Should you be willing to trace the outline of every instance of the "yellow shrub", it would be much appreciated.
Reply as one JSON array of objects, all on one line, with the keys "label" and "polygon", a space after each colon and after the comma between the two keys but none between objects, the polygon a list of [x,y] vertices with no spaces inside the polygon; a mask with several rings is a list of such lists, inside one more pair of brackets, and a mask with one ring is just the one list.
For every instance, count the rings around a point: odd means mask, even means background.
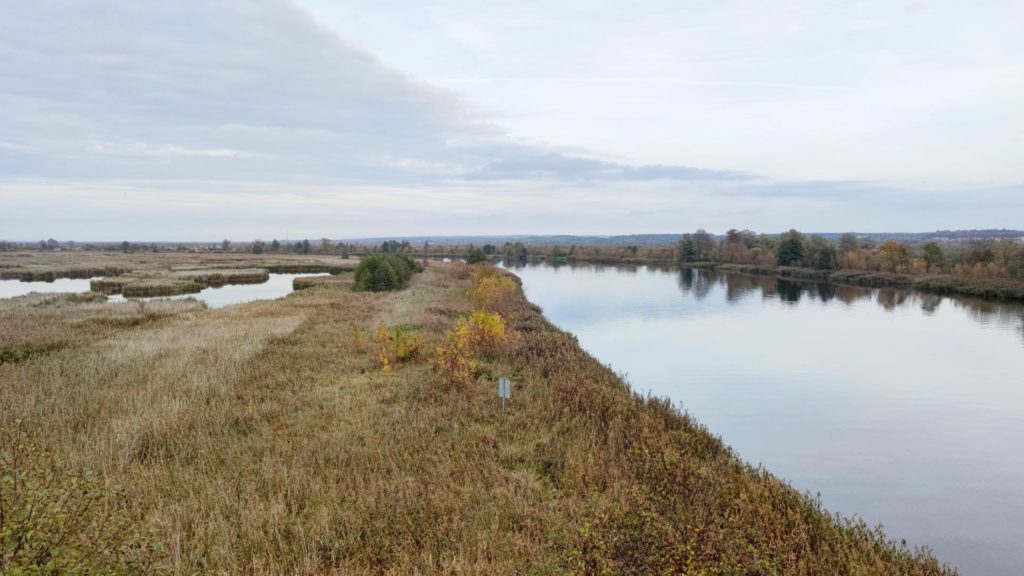
[{"label": "yellow shrub", "polygon": [[443,383],[449,387],[462,387],[468,385],[476,375],[477,363],[471,352],[471,333],[468,323],[460,319],[454,328],[445,333],[444,343],[436,348],[436,352],[431,364]]},{"label": "yellow shrub", "polygon": [[468,385],[474,379],[479,364],[477,359],[478,355],[488,356],[497,353],[508,339],[509,335],[503,318],[497,313],[477,311],[467,318],[460,318],[454,327],[445,334],[443,344],[437,347],[431,365],[439,375],[442,382],[449,387],[458,387]]},{"label": "yellow shrub", "polygon": [[474,352],[481,354],[494,354],[506,340],[507,334],[505,322],[500,314],[483,311],[477,311],[470,316],[468,321],[461,321],[468,334],[469,343]]},{"label": "yellow shrub", "polygon": [[514,300],[517,285],[512,279],[506,276],[498,276],[479,274],[474,274],[474,284],[466,293],[475,308],[484,310],[499,311],[507,311]]},{"label": "yellow shrub", "polygon": [[421,335],[410,333],[399,327],[389,330],[381,321],[375,330],[373,338],[374,348],[373,353],[378,364],[385,373],[390,373],[394,364],[399,363],[413,361],[419,358],[422,352],[424,341]]}]

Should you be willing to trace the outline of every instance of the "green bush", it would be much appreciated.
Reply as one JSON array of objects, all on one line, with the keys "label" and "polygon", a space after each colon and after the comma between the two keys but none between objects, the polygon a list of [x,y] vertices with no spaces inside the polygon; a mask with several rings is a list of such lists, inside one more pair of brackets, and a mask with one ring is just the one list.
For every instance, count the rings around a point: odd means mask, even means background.
[{"label": "green bush", "polygon": [[354,290],[376,292],[397,290],[405,287],[408,283],[413,272],[417,270],[417,264],[407,256],[399,254],[371,254],[362,258],[355,271],[354,278]]},{"label": "green bush", "polygon": [[467,257],[467,263],[472,264],[486,262],[487,260],[487,256],[483,249],[479,248],[473,248],[469,253]]},{"label": "green bush", "polygon": [[13,428],[0,428],[0,574],[40,575],[59,574],[105,575],[151,573],[158,546],[143,541],[128,515],[125,499],[116,489],[109,490],[87,470],[76,469],[41,447],[36,437],[22,421],[15,421]]}]

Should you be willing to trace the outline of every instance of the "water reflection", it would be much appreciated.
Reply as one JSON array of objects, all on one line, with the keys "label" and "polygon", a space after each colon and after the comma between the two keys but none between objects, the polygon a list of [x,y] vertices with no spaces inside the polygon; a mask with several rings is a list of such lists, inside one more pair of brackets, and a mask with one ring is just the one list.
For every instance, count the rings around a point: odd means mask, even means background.
[{"label": "water reflection", "polygon": [[758,295],[763,299],[774,299],[787,304],[798,304],[803,298],[827,304],[835,299],[847,305],[861,301],[874,302],[884,310],[891,312],[902,308],[917,307],[927,315],[933,315],[947,299],[956,307],[964,311],[973,319],[983,324],[994,324],[1004,327],[1017,326],[1017,332],[1024,334],[1024,312],[1021,305],[964,297],[947,297],[904,289],[880,288],[870,288],[811,282],[802,282],[768,276],[756,276],[688,268],[677,271],[679,287],[684,294],[692,294],[699,299],[705,298],[716,286],[724,289],[725,299],[731,304],[737,304],[749,296]]},{"label": "water reflection", "polygon": [[760,275],[750,275],[695,268],[678,268],[662,266],[583,264],[560,261],[556,262],[533,262],[515,265],[501,264],[512,271],[535,270],[567,270],[602,274],[607,273],[634,275],[643,272],[674,273],[679,290],[685,295],[702,301],[719,288],[728,304],[738,304],[750,297],[758,297],[763,300],[773,300],[790,305],[795,305],[806,299],[827,304],[837,301],[849,305],[859,302],[874,302],[882,309],[890,312],[915,306],[926,315],[934,315],[947,300],[956,308],[962,310],[978,323],[1012,328],[1024,338],[1024,306],[967,297],[950,297],[924,293],[906,289],[872,288],[797,280]]}]

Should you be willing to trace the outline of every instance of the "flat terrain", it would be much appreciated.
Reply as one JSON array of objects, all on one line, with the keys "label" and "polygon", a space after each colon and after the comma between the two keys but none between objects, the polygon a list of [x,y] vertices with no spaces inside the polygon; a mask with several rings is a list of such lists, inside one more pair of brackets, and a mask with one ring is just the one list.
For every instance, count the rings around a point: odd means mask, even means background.
[{"label": "flat terrain", "polygon": [[[570,334],[555,330],[516,288],[509,300],[474,297],[483,277],[463,265],[431,264],[399,293],[359,293],[337,280],[304,289],[283,299],[207,310],[193,300],[108,304],[93,296],[35,295],[0,301],[0,352],[11,351],[0,367],[0,421],[7,451],[19,430],[24,443],[37,447],[18,466],[61,484],[54,458],[65,459],[71,481],[86,467],[95,477],[95,505],[109,521],[67,523],[61,545],[76,550],[89,566],[173,573],[337,574],[950,574],[925,552],[908,551],[865,526],[835,518],[767,472],[741,463],[722,442],[663,402],[634,395],[619,377],[583,352]],[[469,383],[446,383],[431,366],[461,318],[481,307],[501,313],[508,332],[499,347],[478,356]],[[404,361],[381,365],[380,325],[405,335],[422,348]],[[504,414],[495,395],[495,379],[504,374],[515,381],[512,401]]]}]

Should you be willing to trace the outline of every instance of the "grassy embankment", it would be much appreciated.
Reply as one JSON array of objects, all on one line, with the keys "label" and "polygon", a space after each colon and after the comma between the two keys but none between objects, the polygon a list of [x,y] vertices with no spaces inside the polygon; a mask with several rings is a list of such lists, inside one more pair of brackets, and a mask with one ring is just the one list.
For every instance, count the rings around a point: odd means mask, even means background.
[{"label": "grassy embankment", "polygon": [[[582,351],[572,336],[556,329],[515,288],[507,299],[482,303],[502,314],[511,335],[493,352],[480,355],[469,384],[442,383],[430,366],[433,347],[449,341],[457,319],[473,311],[466,294],[473,282],[466,267],[433,265],[398,293],[353,292],[343,282],[311,287],[282,300],[207,310],[189,300],[146,305],[97,303],[81,297],[31,296],[2,302],[0,348],[40,346],[46,351],[0,365],[0,425],[10,430],[19,414],[32,444],[94,472],[101,495],[93,506],[124,522],[72,521],[65,543],[94,554],[87,561],[100,566],[114,556],[143,564],[145,570],[192,574],[204,573],[723,574],[948,574],[925,552],[910,552],[863,525],[837,518],[765,471],[745,465],[717,438],[663,401],[636,396],[618,376]],[[383,371],[375,334],[383,323],[423,345]],[[494,381],[498,375],[511,375],[516,385],[508,413],[500,412]],[[39,469],[47,471],[46,453],[36,453]]]}]

